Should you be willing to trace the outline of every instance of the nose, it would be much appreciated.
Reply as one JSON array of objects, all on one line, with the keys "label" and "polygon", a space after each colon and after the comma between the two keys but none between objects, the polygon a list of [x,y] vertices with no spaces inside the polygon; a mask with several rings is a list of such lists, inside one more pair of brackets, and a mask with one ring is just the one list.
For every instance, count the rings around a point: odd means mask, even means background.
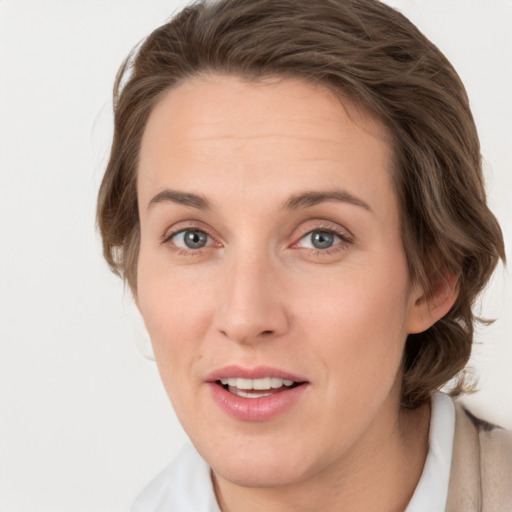
[{"label": "nose", "polygon": [[216,329],[224,336],[240,344],[249,344],[283,335],[289,329],[289,318],[284,305],[284,296],[277,269],[273,267],[267,259],[253,255],[234,257],[232,263],[225,265],[224,281],[220,286],[221,291],[218,298],[215,322]]}]

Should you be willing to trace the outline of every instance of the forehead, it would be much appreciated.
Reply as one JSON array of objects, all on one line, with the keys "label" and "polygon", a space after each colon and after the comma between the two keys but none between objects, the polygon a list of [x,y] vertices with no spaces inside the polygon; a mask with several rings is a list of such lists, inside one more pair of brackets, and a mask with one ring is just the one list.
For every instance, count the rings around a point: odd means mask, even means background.
[{"label": "forehead", "polygon": [[205,140],[211,136],[240,138],[248,135],[256,137],[273,134],[269,128],[275,127],[274,133],[281,135],[295,135],[297,127],[301,131],[305,119],[309,125],[310,138],[325,138],[327,132],[332,132],[330,139],[338,141],[345,129],[344,122],[348,118],[361,130],[385,143],[389,142],[388,132],[382,124],[363,107],[323,86],[293,78],[269,77],[256,81],[233,75],[204,74],[187,80],[165,92],[150,114],[143,137],[143,147],[148,138],[158,141],[157,131],[163,126],[171,130],[173,136],[192,135]]},{"label": "forehead", "polygon": [[[361,189],[373,187],[373,194],[389,187],[390,149],[388,130],[363,108],[337,96],[327,88],[296,79],[271,78],[257,82],[245,80],[237,76],[207,75],[185,81],[165,94],[156,105],[150,115],[143,135],[139,163],[138,194],[155,193],[169,182],[181,188],[201,190],[219,183],[230,184],[234,182],[249,195],[249,189],[257,190],[257,183],[280,186],[285,181],[288,188],[318,186],[324,188],[335,185],[345,186],[344,180],[348,180],[348,186]],[[225,188],[216,192],[228,192]]]}]

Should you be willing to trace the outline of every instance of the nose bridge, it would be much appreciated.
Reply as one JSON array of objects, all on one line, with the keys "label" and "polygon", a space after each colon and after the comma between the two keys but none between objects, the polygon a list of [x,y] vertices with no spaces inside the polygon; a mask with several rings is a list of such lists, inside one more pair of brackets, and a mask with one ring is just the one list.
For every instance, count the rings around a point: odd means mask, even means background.
[{"label": "nose bridge", "polygon": [[287,317],[278,288],[279,284],[276,276],[275,265],[266,250],[243,247],[229,255],[225,270],[225,281],[217,309],[217,328],[226,336],[240,343],[251,343],[263,337],[281,334],[287,329]]}]

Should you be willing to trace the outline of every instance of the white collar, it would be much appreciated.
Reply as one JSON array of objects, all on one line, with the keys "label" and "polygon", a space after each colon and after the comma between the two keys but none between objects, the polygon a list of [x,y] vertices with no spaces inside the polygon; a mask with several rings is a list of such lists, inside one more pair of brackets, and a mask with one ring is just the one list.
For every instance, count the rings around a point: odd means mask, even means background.
[{"label": "white collar", "polygon": [[431,398],[431,413],[429,437],[429,450],[420,480],[408,505],[405,512],[421,512],[444,511],[446,506],[450,474],[455,426],[455,408],[451,398],[440,392],[435,392]]},{"label": "white collar", "polygon": [[171,465],[165,469],[145,488],[132,505],[130,512],[221,512],[218,506],[212,485],[210,468],[191,444],[187,444],[181,449]]}]

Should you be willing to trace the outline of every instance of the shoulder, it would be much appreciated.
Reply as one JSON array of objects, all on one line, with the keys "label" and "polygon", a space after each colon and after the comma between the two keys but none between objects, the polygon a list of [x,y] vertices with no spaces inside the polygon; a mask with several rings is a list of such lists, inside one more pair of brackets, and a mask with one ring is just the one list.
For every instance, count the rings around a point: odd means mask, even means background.
[{"label": "shoulder", "polygon": [[456,400],[455,404],[456,418],[448,501],[446,512],[457,512],[463,510],[469,512],[512,512],[512,433],[477,417]]},{"label": "shoulder", "polygon": [[129,512],[169,512],[173,511],[188,512],[214,512],[218,511],[210,475],[210,469],[206,463],[191,444],[187,444],[180,451],[173,462],[152,480],[144,489],[136,499]]}]

